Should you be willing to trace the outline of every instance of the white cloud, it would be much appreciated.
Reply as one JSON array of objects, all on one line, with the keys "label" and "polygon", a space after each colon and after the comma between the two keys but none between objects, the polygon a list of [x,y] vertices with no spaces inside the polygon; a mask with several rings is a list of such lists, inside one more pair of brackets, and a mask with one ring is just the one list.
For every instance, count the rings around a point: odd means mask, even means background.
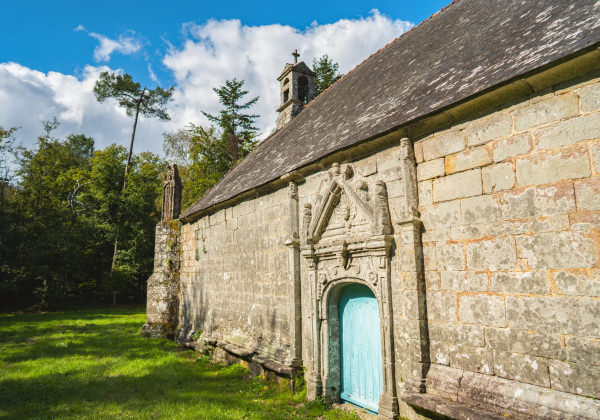
[{"label": "white cloud", "polygon": [[143,44],[140,39],[137,39],[133,31],[129,31],[125,34],[121,34],[116,40],[107,37],[97,33],[88,31],[83,25],[79,25],[73,30],[78,31],[84,31],[90,36],[98,40],[99,44],[94,51],[94,59],[98,62],[108,62],[112,53],[115,51],[125,55],[133,54],[137,52],[142,48]]},{"label": "white cloud", "polygon": [[246,97],[261,96],[253,112],[261,115],[257,125],[266,135],[274,128],[279,98],[277,79],[286,61],[291,61],[291,51],[297,49],[302,54],[300,59],[311,65],[313,59],[326,54],[340,64],[341,73],[346,73],[370,55],[412,27],[410,22],[391,19],[374,10],[369,17],[353,20],[343,19],[331,24],[320,25],[315,22],[303,32],[285,25],[244,26],[239,20],[209,21],[202,25],[188,24],[184,26],[189,38],[180,48],[171,48],[163,62],[173,73],[176,82],[175,105],[172,113],[174,125],[182,126],[189,122],[207,123],[200,110],[215,113],[219,108],[217,97],[212,91],[212,87],[220,86],[227,80],[235,77],[246,81],[245,88],[250,92]]},{"label": "white cloud", "polygon": [[[247,99],[259,94],[260,100],[252,111],[260,116],[257,125],[265,136],[275,125],[279,96],[277,79],[286,61],[292,61],[291,51],[297,49],[303,55],[299,58],[310,65],[315,57],[327,54],[340,64],[340,70],[345,73],[412,26],[409,22],[391,19],[374,11],[367,18],[352,20],[341,20],[331,24],[321,25],[314,23],[304,31],[282,25],[244,26],[237,20],[211,20],[202,25],[184,24],[187,40],[178,47],[170,46],[162,62],[172,74],[176,87],[173,102],[168,106],[172,121],[164,123],[153,119],[142,119],[138,125],[135,149],[162,153],[162,132],[185,127],[190,122],[203,124],[207,122],[201,111],[216,113],[220,107],[216,95],[211,89],[234,77],[246,81]],[[55,115],[62,124],[56,134],[60,137],[73,132],[83,133],[94,138],[98,148],[114,142],[127,146],[133,120],[111,100],[101,104],[94,98],[93,87],[101,71],[112,70],[106,66],[87,66],[81,74],[76,76],[53,72],[43,73],[15,63],[0,63],[0,125],[6,127],[19,126],[17,140],[30,147],[41,132],[40,120],[51,120]],[[101,41],[97,58],[108,59],[113,51],[125,51]],[[149,73],[152,79],[151,65],[147,60]],[[75,30],[86,30],[80,26]]]},{"label": "white cloud", "polygon": [[[37,136],[42,133],[41,120],[51,120],[55,115],[61,124],[54,135],[60,138],[70,133],[83,133],[94,138],[98,147],[103,147],[114,142],[124,145],[128,144],[132,121],[118,105],[110,100],[102,104],[97,102],[93,93],[93,87],[100,73],[111,69],[105,66],[99,67],[86,66],[80,77],[54,72],[43,73],[28,68],[16,63],[0,63],[0,124],[4,127],[20,127],[16,134],[17,141],[28,147],[33,145]],[[164,129],[160,122],[152,120],[142,119],[138,125],[135,151],[148,150],[161,152],[161,134]]]}]

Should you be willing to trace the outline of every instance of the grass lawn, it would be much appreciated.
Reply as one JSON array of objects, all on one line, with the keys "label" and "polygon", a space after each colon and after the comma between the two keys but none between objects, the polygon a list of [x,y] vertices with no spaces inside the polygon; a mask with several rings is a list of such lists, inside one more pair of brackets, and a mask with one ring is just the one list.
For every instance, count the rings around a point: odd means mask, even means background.
[{"label": "grass lawn", "polygon": [[307,419],[323,417],[327,419],[347,419],[355,417],[343,412],[327,409],[321,402],[305,403],[303,391],[293,394],[284,387],[258,378],[250,378],[246,370],[239,365],[224,367],[212,364],[208,359],[169,340],[141,338],[139,331],[146,317],[143,308],[113,308],[37,314],[0,314],[0,418],[79,418],[216,419]]}]

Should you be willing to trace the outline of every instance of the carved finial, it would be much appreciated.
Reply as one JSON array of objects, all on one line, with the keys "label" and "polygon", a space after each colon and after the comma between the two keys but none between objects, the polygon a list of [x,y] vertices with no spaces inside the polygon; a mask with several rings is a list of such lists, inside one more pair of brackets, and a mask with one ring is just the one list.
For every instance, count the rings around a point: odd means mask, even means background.
[{"label": "carved finial", "polygon": [[374,232],[385,235],[392,233],[392,229],[388,204],[387,192],[385,183],[381,180],[380,180],[375,183],[375,189],[374,193],[375,199],[375,221]]},{"label": "carved finial", "polygon": [[339,175],[340,173],[340,164],[336,162],[334,163],[333,163],[331,168],[330,171],[331,175]]},{"label": "carved finial", "polygon": [[399,159],[403,159],[404,160],[409,159],[413,159],[414,157],[413,147],[412,143],[409,138],[405,137],[400,140],[400,144]]},{"label": "carved finial", "polygon": [[311,243],[310,232],[310,227],[312,216],[312,205],[309,203],[305,203],[303,211],[303,240],[305,244]]},{"label": "carved finial", "polygon": [[179,217],[181,210],[182,186],[181,180],[178,173],[178,168],[176,164],[170,164],[164,179],[163,186],[163,195],[162,216],[161,220],[165,221],[177,219]]},{"label": "carved finial", "polygon": [[288,185],[288,193],[289,197],[293,199],[297,199],[298,197],[298,185],[294,182],[289,182]]},{"label": "carved finial", "polygon": [[292,53],[293,58],[294,56],[294,64],[297,64],[298,62],[298,58],[300,55],[297,51],[297,49],[295,49]]}]

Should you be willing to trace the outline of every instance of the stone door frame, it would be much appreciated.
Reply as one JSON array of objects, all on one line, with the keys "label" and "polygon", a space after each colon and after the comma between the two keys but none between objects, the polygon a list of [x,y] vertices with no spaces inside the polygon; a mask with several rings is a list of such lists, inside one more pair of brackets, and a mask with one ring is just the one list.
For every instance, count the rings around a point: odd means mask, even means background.
[{"label": "stone door frame", "polygon": [[[306,262],[305,275],[310,296],[309,314],[305,314],[306,325],[304,342],[310,349],[311,360],[308,364],[308,398],[315,398],[323,393],[327,402],[339,402],[340,388],[340,364],[338,304],[341,287],[351,283],[358,283],[368,286],[377,299],[380,319],[380,326],[382,370],[382,391],[379,401],[379,416],[385,418],[394,418],[398,413],[394,366],[393,321],[391,294],[391,250],[394,243],[385,184],[380,180],[369,186],[364,180],[357,191],[356,185],[349,182],[353,175],[352,166],[334,164],[329,172],[329,181],[324,184],[314,203],[316,211],[312,213],[313,203],[304,206],[301,254]],[[370,221],[370,232],[352,236],[344,235],[342,239],[321,240],[330,218],[343,192]],[[369,194],[368,200],[360,196],[361,191]]]}]

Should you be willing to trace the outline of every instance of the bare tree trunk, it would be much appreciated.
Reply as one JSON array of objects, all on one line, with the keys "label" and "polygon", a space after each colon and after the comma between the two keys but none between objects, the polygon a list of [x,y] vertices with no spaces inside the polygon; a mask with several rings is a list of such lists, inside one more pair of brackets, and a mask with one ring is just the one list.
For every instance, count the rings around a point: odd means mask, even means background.
[{"label": "bare tree trunk", "polygon": [[235,166],[239,158],[239,137],[234,133],[229,133],[228,136],[229,143],[230,153],[232,160],[232,166]]},{"label": "bare tree trunk", "polygon": [[[124,175],[123,186],[121,192],[121,197],[122,197],[126,188],[128,179],[128,172],[130,164],[132,153],[137,124],[140,108],[146,88],[144,88],[137,103],[136,110],[128,154]],[[118,209],[118,214],[117,231],[115,237],[113,252],[113,255],[110,274],[112,275],[116,264],[117,253],[118,249],[118,240],[121,226],[122,222],[122,214],[120,210],[120,203]]]}]

